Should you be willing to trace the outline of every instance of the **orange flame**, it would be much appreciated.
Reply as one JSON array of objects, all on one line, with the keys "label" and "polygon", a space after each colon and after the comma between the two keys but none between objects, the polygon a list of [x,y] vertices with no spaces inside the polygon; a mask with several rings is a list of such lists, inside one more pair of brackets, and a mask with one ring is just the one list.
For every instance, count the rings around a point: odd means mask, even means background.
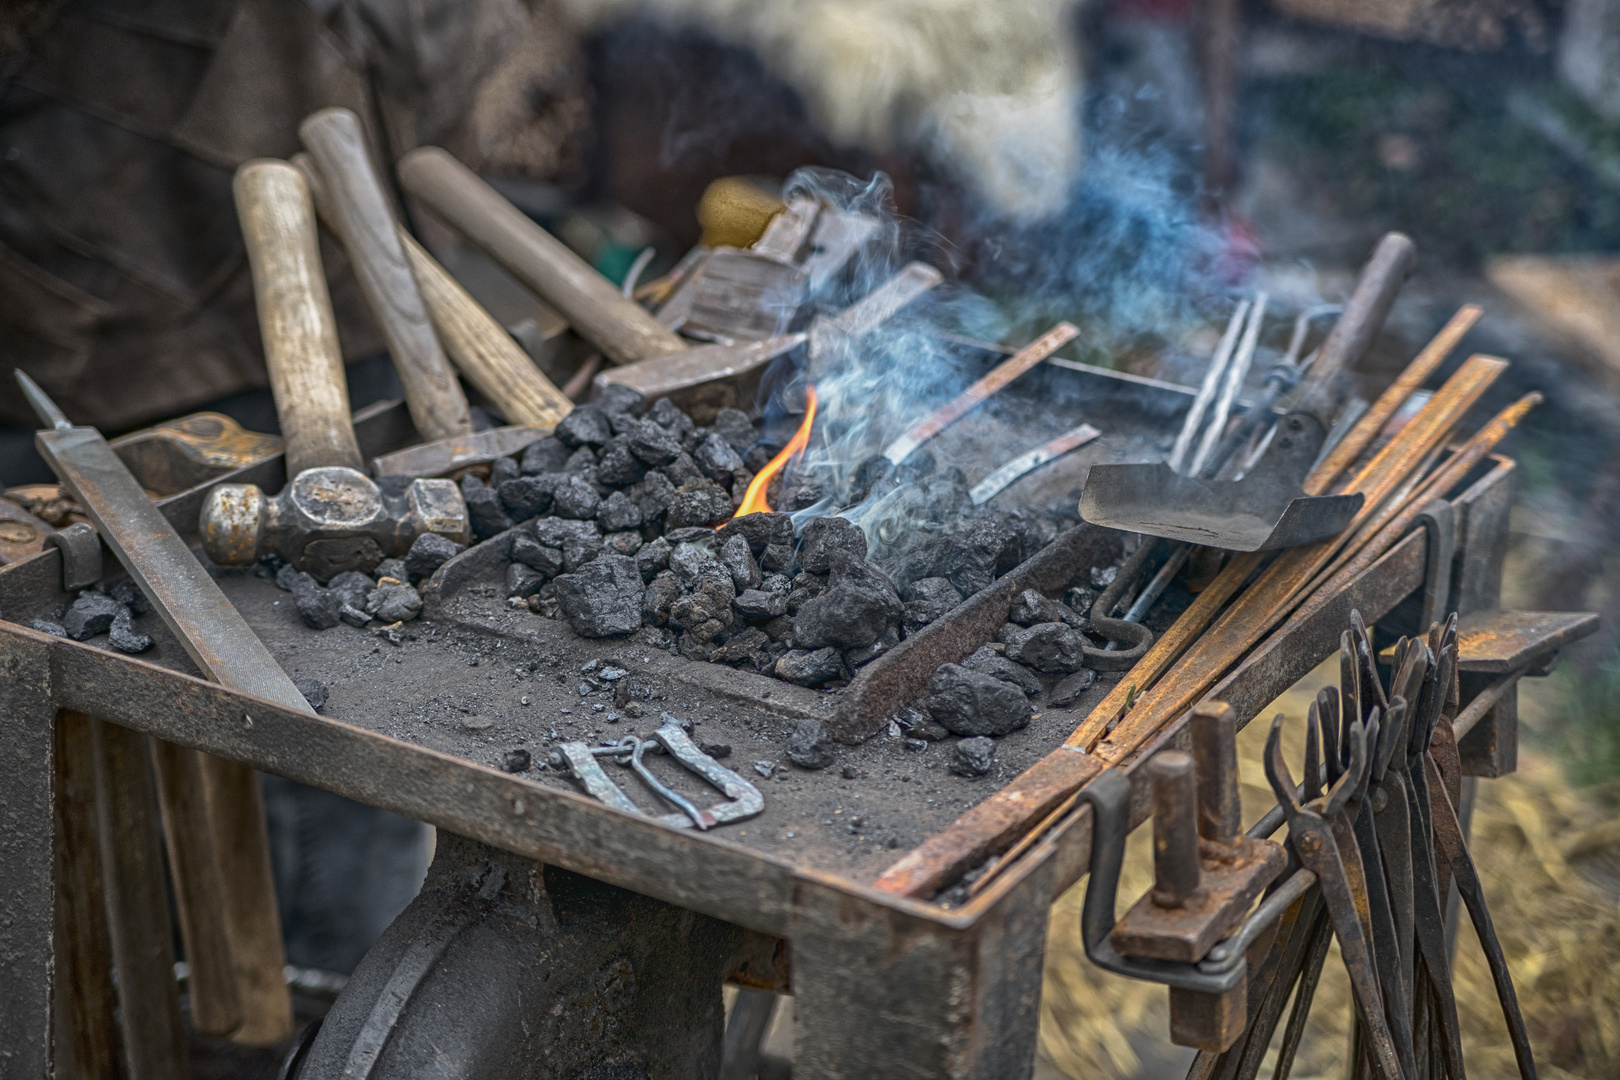
[{"label": "orange flame", "polygon": [[803,452],[808,443],[816,412],[817,400],[813,386],[806,386],[806,411],[803,421],[788,444],[756,475],[745,492],[745,496],[734,517],[740,517],[752,513],[772,511],[766,496],[770,481],[792,458]]}]

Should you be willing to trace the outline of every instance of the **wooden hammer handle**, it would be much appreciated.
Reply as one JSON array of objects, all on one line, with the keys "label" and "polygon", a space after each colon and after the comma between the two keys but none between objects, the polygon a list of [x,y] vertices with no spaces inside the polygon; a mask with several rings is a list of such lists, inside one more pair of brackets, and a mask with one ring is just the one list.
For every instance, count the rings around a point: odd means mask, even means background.
[{"label": "wooden hammer handle", "polygon": [[299,135],[325,182],[331,225],[343,242],[370,307],[379,324],[404,389],[408,410],[419,433],[426,439],[435,440],[469,434],[472,428],[467,401],[437,338],[399,237],[396,223],[370,159],[358,118],[346,108],[328,108],[312,114],[300,124]]},{"label": "wooden hammer handle", "polygon": [[677,352],[687,347],[684,342],[563,244],[554,238],[443,149],[427,145],[408,152],[399,163],[399,176],[406,190],[469,238],[564,315],[581,335],[593,343],[614,363],[627,364]]},{"label": "wooden hammer handle", "polygon": [[[531,359],[498,322],[401,226],[398,234],[430,316],[448,355],[462,375],[499,409],[502,417],[510,424],[546,427],[555,425],[572,411],[573,404],[535,365]],[[305,175],[320,220],[334,229],[329,192],[319,168],[308,154],[298,154],[291,160]]]},{"label": "wooden hammer handle", "polygon": [[341,353],[331,303],[320,260],[314,214],[307,186],[300,172],[284,161],[260,159],[244,163],[236,172],[233,188],[250,264],[271,386],[286,446],[286,468],[289,479],[308,468],[330,466],[364,467],[353,431]]}]

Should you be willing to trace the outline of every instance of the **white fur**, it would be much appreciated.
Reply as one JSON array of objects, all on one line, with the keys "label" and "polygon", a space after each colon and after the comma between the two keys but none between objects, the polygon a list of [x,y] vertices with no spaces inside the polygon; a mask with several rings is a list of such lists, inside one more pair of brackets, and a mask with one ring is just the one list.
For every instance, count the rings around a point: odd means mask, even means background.
[{"label": "white fur", "polygon": [[1021,218],[1041,217],[1060,208],[1080,163],[1080,143],[1076,105],[1081,74],[1073,38],[1072,15],[1080,0],[560,0],[566,13],[583,30],[638,16],[702,30],[721,40],[751,49],[770,70],[802,95],[816,123],[835,141],[882,151],[901,145],[920,146],[940,165],[957,169],[996,209]]}]

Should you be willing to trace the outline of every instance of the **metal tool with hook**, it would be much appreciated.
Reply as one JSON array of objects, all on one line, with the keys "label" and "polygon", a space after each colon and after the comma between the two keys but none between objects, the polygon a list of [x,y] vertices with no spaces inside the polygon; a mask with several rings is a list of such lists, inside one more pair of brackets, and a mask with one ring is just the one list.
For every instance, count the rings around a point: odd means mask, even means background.
[{"label": "metal tool with hook", "polygon": [[[588,793],[608,805],[628,813],[643,814],[637,805],[610,779],[598,761],[604,758],[631,767],[649,788],[680,811],[657,817],[660,822],[677,828],[694,827],[701,830],[754,817],[764,810],[764,799],[757,788],[698,748],[679,724],[667,721],[646,740],[634,735],[594,748],[579,740],[561,743],[552,759],[553,766],[570,772],[584,784]],[[703,810],[658,779],[647,767],[643,759],[646,752],[667,753],[724,794],[725,800]]]}]

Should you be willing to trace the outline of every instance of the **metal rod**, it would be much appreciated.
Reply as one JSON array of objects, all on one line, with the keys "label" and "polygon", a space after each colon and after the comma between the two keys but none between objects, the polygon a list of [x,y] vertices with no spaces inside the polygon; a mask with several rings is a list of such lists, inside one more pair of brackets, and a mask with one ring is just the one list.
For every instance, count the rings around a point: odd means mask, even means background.
[{"label": "metal rod", "polygon": [[1226,373],[1210,421],[1206,426],[1197,452],[1187,470],[1187,476],[1201,476],[1225,429],[1235,395],[1246,377],[1254,355],[1268,300],[1268,295],[1261,291],[1256,297],[1241,343]]},{"label": "metal rod", "polygon": [[1193,757],[1181,751],[1165,750],[1156,755],[1148,766],[1152,784],[1155,883],[1152,892],[1153,902],[1161,907],[1182,907],[1197,896],[1200,887],[1201,867],[1199,852],[1198,795]]},{"label": "metal rod", "polygon": [[1180,472],[1182,463],[1201,424],[1204,414],[1214,397],[1232,353],[1249,309],[1249,301],[1243,300],[1234,312],[1206,372],[1204,379],[1187,415],[1167,462],[1172,469]]}]

